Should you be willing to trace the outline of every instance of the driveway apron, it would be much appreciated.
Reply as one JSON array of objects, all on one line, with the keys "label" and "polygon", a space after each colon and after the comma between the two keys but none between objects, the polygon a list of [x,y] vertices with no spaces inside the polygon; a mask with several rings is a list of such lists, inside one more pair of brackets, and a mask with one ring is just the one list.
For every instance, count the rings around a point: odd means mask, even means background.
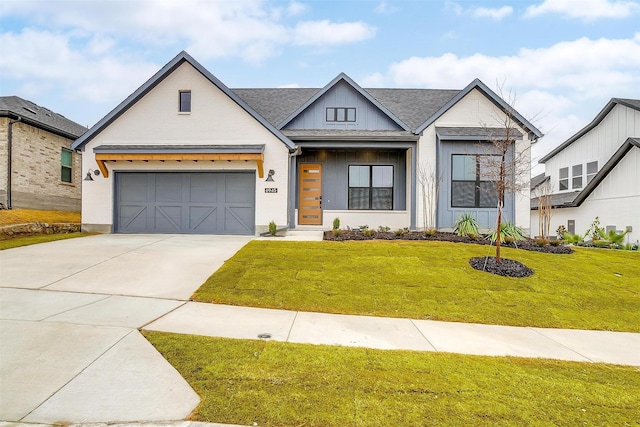
[{"label": "driveway apron", "polygon": [[199,402],[198,396],[172,366],[143,338],[138,329],[181,306],[204,281],[252,237],[245,236],[127,235],[98,235],[0,251],[0,413],[0,420],[40,423],[69,422],[117,422],[178,420],[185,419]]}]

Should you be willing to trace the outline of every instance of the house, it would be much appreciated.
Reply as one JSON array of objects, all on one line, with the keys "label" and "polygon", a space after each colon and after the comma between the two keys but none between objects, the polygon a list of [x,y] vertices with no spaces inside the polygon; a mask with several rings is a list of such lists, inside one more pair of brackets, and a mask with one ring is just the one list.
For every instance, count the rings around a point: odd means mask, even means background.
[{"label": "house", "polygon": [[46,108],[16,96],[0,96],[0,204],[5,208],[23,208],[53,210],[81,211],[81,154],[70,149],[69,145],[88,129]]},{"label": "house", "polygon": [[[477,163],[486,152],[487,141],[506,132],[503,119],[506,110],[514,120],[515,151],[529,155],[530,144],[543,135],[478,79],[462,90],[364,89],[345,74],[338,75],[323,88],[253,89],[230,89],[184,51],[180,53],[73,144],[72,148],[83,150],[83,172],[98,174],[93,181],[83,181],[82,221],[85,231],[133,233],[175,233],[256,234],[266,231],[270,222],[291,229],[328,229],[337,216],[343,225],[416,229],[427,225],[450,229],[461,212],[472,212],[486,229],[495,225],[495,203],[475,187],[492,188],[478,171]],[[528,193],[518,196],[510,194],[505,197],[505,217],[528,230],[530,210]],[[419,173],[422,169],[442,178],[438,198],[425,199]]]},{"label": "house", "polygon": [[[629,230],[628,241],[637,243],[640,238],[640,100],[613,98],[596,117],[593,121],[540,160],[545,166],[545,173],[532,179],[533,193],[546,181],[551,188],[551,236],[561,224],[570,233],[584,234],[597,216],[603,229],[621,231]],[[534,197],[531,201],[531,231],[538,230],[538,200]]]}]

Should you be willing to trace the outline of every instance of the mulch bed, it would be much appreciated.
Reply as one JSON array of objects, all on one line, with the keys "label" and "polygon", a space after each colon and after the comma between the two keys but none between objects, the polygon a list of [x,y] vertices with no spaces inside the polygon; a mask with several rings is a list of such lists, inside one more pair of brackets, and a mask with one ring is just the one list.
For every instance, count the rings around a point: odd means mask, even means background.
[{"label": "mulch bed", "polygon": [[527,277],[533,275],[534,271],[525,265],[517,261],[508,259],[502,258],[500,264],[497,263],[495,257],[475,257],[470,259],[469,263],[474,269],[508,277],[514,277],[518,278]]},{"label": "mulch bed", "polygon": [[[477,239],[472,239],[466,236],[459,236],[454,233],[437,231],[433,236],[426,235],[424,232],[415,231],[411,231],[404,233],[372,231],[365,232],[352,230],[340,230],[340,235],[336,235],[331,231],[324,231],[324,240],[335,241],[360,240],[402,240],[425,241],[444,241],[460,243],[467,243],[483,245],[493,245],[490,241],[482,236]],[[570,254],[574,252],[573,249],[564,245],[553,246],[549,244],[542,246],[537,246],[533,239],[527,239],[514,243],[508,244],[504,243],[500,246],[511,248],[548,253],[559,254]]]}]

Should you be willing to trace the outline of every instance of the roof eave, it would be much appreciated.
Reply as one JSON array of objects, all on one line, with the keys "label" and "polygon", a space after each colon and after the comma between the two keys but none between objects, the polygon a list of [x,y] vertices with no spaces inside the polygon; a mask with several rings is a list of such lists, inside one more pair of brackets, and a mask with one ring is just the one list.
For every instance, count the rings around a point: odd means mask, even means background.
[{"label": "roof eave", "polygon": [[32,119],[22,114],[19,114],[11,110],[0,110],[0,117],[7,117],[10,119],[16,120],[20,119],[20,122],[26,123],[37,128],[47,131],[70,140],[76,140],[78,137],[78,135],[72,134],[63,130],[47,125],[37,120]]},{"label": "roof eave", "polygon": [[186,52],[182,51],[110,112],[71,145],[71,148],[79,148],[91,140],[123,114],[132,106],[160,83],[176,69],[186,61],[206,78],[259,122],[268,130],[285,144],[290,152],[295,151],[295,144],[261,116],[218,79]]},{"label": "roof eave", "polygon": [[532,132],[537,140],[545,135],[512,107],[503,100],[479,79],[476,78],[422,124],[415,131],[416,135],[422,133],[426,128],[432,124],[447,111],[468,94],[475,88],[484,93],[492,102],[503,110],[509,112],[519,125],[523,126],[527,132]]}]

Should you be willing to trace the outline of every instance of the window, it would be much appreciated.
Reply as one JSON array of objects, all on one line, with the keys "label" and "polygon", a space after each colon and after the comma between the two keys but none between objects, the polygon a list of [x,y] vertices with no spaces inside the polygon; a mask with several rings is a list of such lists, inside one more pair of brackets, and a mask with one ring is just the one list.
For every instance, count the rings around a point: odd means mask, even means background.
[{"label": "window", "polygon": [[394,171],[393,166],[361,166],[349,165],[348,209],[363,210],[393,210],[393,177]]},{"label": "window", "polygon": [[179,112],[191,112],[191,91],[179,91]]},{"label": "window", "polygon": [[497,203],[497,184],[490,179],[490,171],[498,165],[495,163],[500,161],[499,156],[467,155],[452,155],[451,207],[488,208],[495,207]]},{"label": "window", "polygon": [[582,164],[578,165],[576,165],[572,166],[572,189],[577,189],[582,188]]},{"label": "window", "polygon": [[326,110],[326,122],[356,122],[356,108],[345,108],[328,107]]},{"label": "window", "polygon": [[61,153],[61,181],[63,182],[72,183],[72,172],[73,158],[72,151],[68,150],[69,149],[62,148]]},{"label": "window", "polygon": [[586,179],[587,185],[594,178],[598,171],[598,163],[599,162],[595,161],[593,162],[587,163],[586,168]]},{"label": "window", "polygon": [[559,190],[568,190],[568,167],[564,167],[566,168],[561,168],[559,171]]}]

